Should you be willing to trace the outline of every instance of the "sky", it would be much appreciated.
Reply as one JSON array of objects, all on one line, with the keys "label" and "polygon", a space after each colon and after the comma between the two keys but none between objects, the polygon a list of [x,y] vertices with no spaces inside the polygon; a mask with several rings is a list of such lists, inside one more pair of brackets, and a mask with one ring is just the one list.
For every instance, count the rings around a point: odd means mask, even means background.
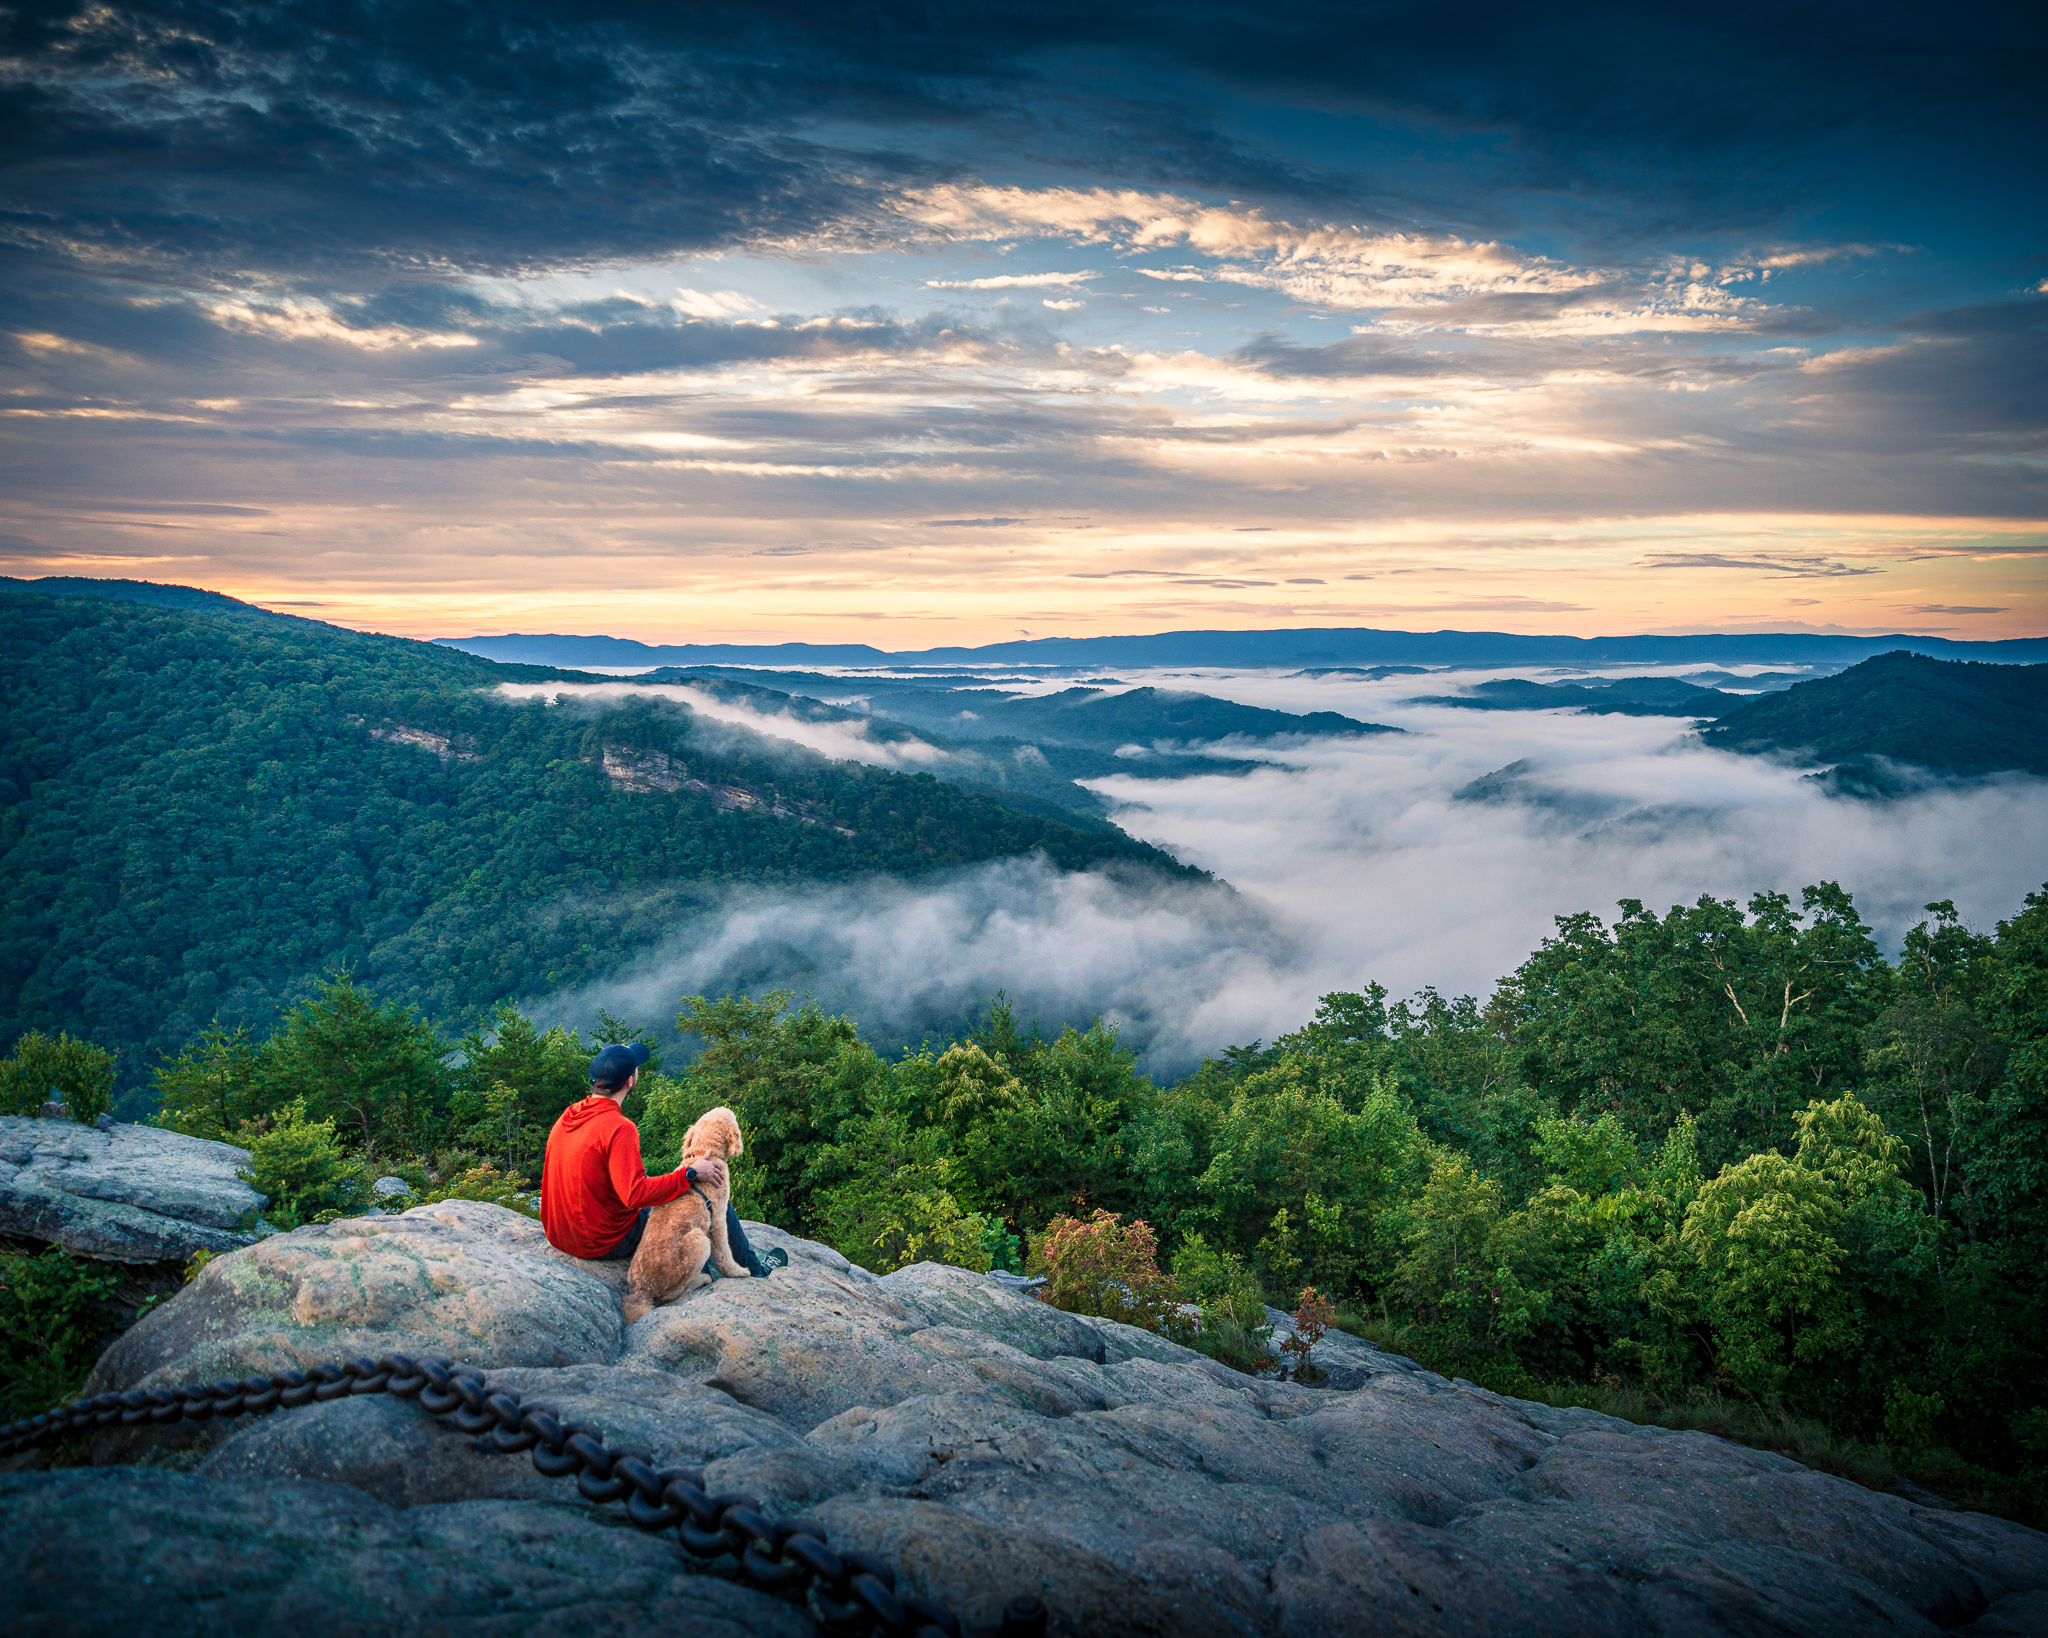
[{"label": "sky", "polygon": [[411,636],[595,631],[659,642],[865,641],[887,649],[1134,631],[1334,625],[1556,632],[1815,630],[1986,638],[2048,634],[2048,270],[2044,22],[2029,7],[1940,16],[1904,5],[1074,4],[247,3],[93,1],[0,12],[0,574],[119,576],[205,586],[290,612]]}]

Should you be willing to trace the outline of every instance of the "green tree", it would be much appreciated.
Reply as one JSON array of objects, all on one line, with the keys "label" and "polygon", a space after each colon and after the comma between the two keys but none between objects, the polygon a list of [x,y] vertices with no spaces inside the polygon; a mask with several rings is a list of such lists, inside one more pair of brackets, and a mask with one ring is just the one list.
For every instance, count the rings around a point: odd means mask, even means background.
[{"label": "green tree", "polygon": [[1035,1041],[1019,1059],[969,1059],[948,1054],[905,1061],[898,1074],[914,1093],[927,1074],[940,1111],[955,1133],[960,1176],[975,1202],[1030,1235],[1058,1214],[1088,1205],[1128,1214],[1139,1196],[1132,1129],[1156,1106],[1157,1093],[1113,1028],[1098,1022],[1085,1031],[1067,1029],[1051,1042]]},{"label": "green tree", "polygon": [[1478,1176],[1462,1157],[1445,1153],[1433,1161],[1426,1184],[1407,1219],[1406,1252],[1393,1271],[1393,1287],[1460,1352],[1497,1355],[1531,1332],[1546,1317],[1551,1297],[1527,1281],[1515,1222],[1506,1210],[1501,1186]]},{"label": "green tree", "polygon": [[[1252,1248],[1273,1234],[1277,1212],[1289,1214],[1280,1236],[1306,1231],[1312,1238],[1306,1267],[1319,1284],[1335,1287],[1352,1283],[1339,1257],[1365,1269],[1371,1284],[1381,1281],[1400,1245],[1404,1210],[1424,1185],[1429,1151],[1408,1108],[1389,1083],[1377,1082],[1353,1110],[1316,1073],[1316,1065],[1291,1055],[1246,1077],[1215,1129],[1209,1162],[1196,1185],[1208,1225],[1223,1248]],[[1277,1238],[1273,1248],[1284,1256],[1300,1256]]]},{"label": "green tree", "polygon": [[69,1107],[72,1120],[91,1125],[111,1106],[116,1067],[115,1054],[63,1032],[54,1038],[33,1030],[17,1039],[12,1056],[0,1062],[0,1112],[39,1116],[45,1103],[53,1098]]},{"label": "green tree", "polygon": [[1957,1213],[1968,1230],[1978,1226],[1971,1158],[1985,1140],[1990,1096],[2005,1066],[2005,1045],[1990,1030],[1974,1005],[1996,952],[1996,941],[1969,933],[1948,900],[1927,905],[1935,919],[1907,933],[1900,963],[1900,995],[1870,1029],[1866,1042],[1867,1081],[1863,1095],[1891,1129],[1904,1135],[1912,1149],[1910,1173],[1937,1225]]},{"label": "green tree", "polygon": [[244,1025],[227,1031],[216,1023],[152,1073],[160,1107],[153,1124],[191,1136],[229,1142],[238,1128],[269,1111],[261,1054]]},{"label": "green tree", "polygon": [[1591,1116],[1610,1110],[1643,1140],[1659,1141],[1684,1111],[1697,1115],[1703,1156],[1711,1167],[1793,1140],[1793,1115],[1807,1100],[1860,1081],[1865,1033],[1891,1000],[1896,980],[1848,896],[1834,883],[1805,888],[1798,911],[1782,893],[1755,893],[1745,914],[1732,902],[1707,898],[1659,918],[1631,899],[1611,933],[1590,913],[1558,918],[1559,931],[1502,986],[1497,1003],[1512,1029],[1527,1083],[1569,1110]]},{"label": "green tree", "polygon": [[558,1026],[543,1032],[517,1007],[507,1002],[496,1009],[487,1024],[466,1033],[456,1048],[460,1058],[451,1076],[450,1128],[460,1140],[498,1153],[507,1172],[530,1169],[541,1153],[548,1129],[566,1106],[588,1095],[590,1050],[576,1033]]},{"label": "green tree", "polygon": [[262,1072],[272,1109],[300,1100],[315,1118],[329,1119],[359,1142],[365,1157],[375,1158],[380,1146],[397,1148],[421,1143],[437,1131],[449,1099],[447,1049],[414,1009],[395,1003],[383,1005],[344,975],[328,979],[318,995],[295,1006],[262,1050]]},{"label": "green tree", "polygon": [[1994,947],[1981,978],[1980,1004],[1984,1021],[2000,1043],[2004,1054],[2003,1070],[1986,1101],[1981,1148],[1968,1169],[1985,1199],[1993,1231],[2019,1249],[2036,1270],[2048,1261],[2048,886],[2040,892],[2027,895],[2022,913],[1998,925]]},{"label": "green tree", "polygon": [[1800,1400],[1840,1410],[1850,1393],[1847,1363],[1863,1344],[1876,1304],[1898,1297],[1897,1276],[1910,1273],[1916,1246],[1910,1190],[1897,1174],[1904,1147],[1853,1095],[1814,1102],[1798,1116],[1799,1148],[1793,1161],[1771,1152],[1752,1155],[1706,1185],[1687,1214],[1683,1236],[1707,1275],[1707,1299],[1721,1368],[1751,1396],[1773,1399],[1786,1393],[1793,1369],[1803,1367]]},{"label": "green tree", "polygon": [[308,1114],[304,1099],[293,1099],[262,1124],[241,1133],[251,1156],[250,1166],[238,1174],[267,1199],[263,1217],[277,1228],[288,1229],[327,1214],[344,1216],[367,1205],[370,1182],[361,1163],[346,1155],[331,1118],[315,1119]]},{"label": "green tree", "polygon": [[763,999],[684,997],[676,1026],[703,1039],[704,1050],[682,1075],[649,1092],[642,1128],[644,1152],[665,1162],[679,1152],[684,1133],[705,1110],[720,1105],[732,1108],[742,1125],[747,1151],[735,1178],[736,1196],[746,1178],[752,1203],[772,1220],[807,1234],[820,1230],[827,1210],[821,1192],[843,1178],[830,1153],[850,1120],[865,1110],[889,1107],[892,1091],[888,1066],[859,1036],[851,1019],[827,1016],[810,1001],[796,1007],[788,992],[774,992]]},{"label": "green tree", "polygon": [[1755,1398],[1779,1398],[1794,1366],[1819,1364],[1851,1347],[1859,1337],[1853,1303],[1840,1282],[1842,1201],[1827,1179],[1774,1152],[1764,1152],[1729,1167],[1705,1187],[1688,1214],[1683,1237],[1707,1276],[1708,1301],[1721,1371]]}]

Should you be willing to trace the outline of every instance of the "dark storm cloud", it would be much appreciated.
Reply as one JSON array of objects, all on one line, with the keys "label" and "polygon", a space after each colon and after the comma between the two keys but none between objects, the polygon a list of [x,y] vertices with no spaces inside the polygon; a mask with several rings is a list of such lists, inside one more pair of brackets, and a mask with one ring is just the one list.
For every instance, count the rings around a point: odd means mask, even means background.
[{"label": "dark storm cloud", "polygon": [[[2019,167],[2040,122],[2041,30],[2021,15],[1931,31],[1918,8],[1829,5],[1676,11],[1617,4],[1556,12],[1520,5],[1180,3],[960,8],[938,4],[828,5],[819,0],[659,7],[614,0],[258,5],[209,0],[82,0],[6,12],[4,233],[14,242],[105,269],[336,276],[521,269],[712,248],[872,226],[876,201],[895,188],[948,175],[1053,165],[1083,174],[1298,199],[1376,213],[1489,215],[1488,191],[1537,188],[1635,201],[1608,231],[1624,238],[1678,209],[1751,218],[1804,197],[1813,148],[1848,134],[1879,141],[1998,132],[1985,162]],[[1482,146],[1489,162],[1435,184],[1289,156],[1286,134],[1235,134],[1223,98],[1418,124]]]},{"label": "dark storm cloud", "polygon": [[2016,440],[2016,447],[2035,442],[2048,425],[2048,300],[2038,296],[2020,301],[1986,303],[1909,315],[1896,324],[1908,339],[1899,345],[1849,355],[1829,371],[1840,403],[1889,426],[1886,408],[1909,402],[1919,407],[1918,424],[1941,439]]},{"label": "dark storm cloud", "polygon": [[[365,4],[311,7],[145,4],[29,9],[11,14],[8,44],[27,69],[9,89],[8,227],[15,242],[114,266],[178,265],[205,271],[511,270],[587,258],[660,253],[809,230],[843,212],[853,191],[836,166],[853,161],[880,178],[904,172],[903,160],[877,151],[830,154],[789,135],[790,116],[818,105],[817,62],[737,74],[721,61],[716,16],[635,8]],[[838,100],[848,113],[887,99],[852,89]]]}]

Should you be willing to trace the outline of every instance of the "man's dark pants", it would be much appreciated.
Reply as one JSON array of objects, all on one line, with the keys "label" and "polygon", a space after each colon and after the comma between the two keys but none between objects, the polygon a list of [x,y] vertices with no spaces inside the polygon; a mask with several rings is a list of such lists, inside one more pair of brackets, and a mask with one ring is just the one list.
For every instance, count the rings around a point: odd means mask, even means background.
[{"label": "man's dark pants", "polygon": [[[730,1250],[735,1260],[747,1268],[754,1277],[767,1278],[769,1271],[749,1245],[735,1210],[728,1204],[726,1212],[726,1225]],[[594,1260],[617,1262],[630,1261],[640,1245],[652,1208],[643,1208],[638,1212],[634,1225],[615,1246]],[[711,1262],[707,1261],[705,1271],[715,1278],[720,1277]]]}]

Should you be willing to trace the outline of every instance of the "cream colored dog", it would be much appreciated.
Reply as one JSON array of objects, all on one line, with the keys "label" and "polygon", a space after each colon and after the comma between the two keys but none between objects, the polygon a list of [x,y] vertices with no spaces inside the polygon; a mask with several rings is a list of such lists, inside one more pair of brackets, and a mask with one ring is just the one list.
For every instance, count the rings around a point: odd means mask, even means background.
[{"label": "cream colored dog", "polygon": [[[715,1189],[700,1185],[651,1212],[640,1244],[630,1264],[623,1309],[626,1322],[633,1323],[659,1305],[712,1282],[703,1267],[710,1256],[723,1277],[751,1277],[749,1270],[735,1261],[730,1250],[726,1220],[730,1189],[729,1173],[726,1185]],[[720,1106],[707,1111],[686,1133],[681,1164],[685,1167],[713,1158],[729,1162],[744,1151],[740,1127],[731,1109]]]}]

